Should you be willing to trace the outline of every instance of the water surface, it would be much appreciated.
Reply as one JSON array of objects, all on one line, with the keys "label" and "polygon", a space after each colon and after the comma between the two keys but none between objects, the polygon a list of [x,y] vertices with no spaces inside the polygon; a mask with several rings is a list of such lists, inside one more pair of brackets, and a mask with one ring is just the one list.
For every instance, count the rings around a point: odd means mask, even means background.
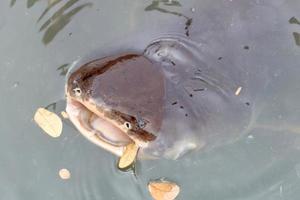
[{"label": "water surface", "polygon": [[[299,61],[300,49],[297,37],[300,27],[292,18],[300,19],[300,3],[295,0],[208,1],[124,1],[120,2],[108,1],[56,1],[17,1],[13,3],[9,0],[0,2],[0,36],[1,40],[0,55],[0,87],[2,91],[0,101],[0,124],[2,136],[0,148],[1,162],[0,161],[1,199],[23,199],[150,199],[146,186],[149,180],[164,177],[177,182],[182,190],[178,199],[273,199],[295,199],[299,196],[300,180],[300,144]],[[236,127],[243,127],[243,135],[235,141],[222,143],[227,133],[222,134],[220,145],[207,151],[190,153],[176,161],[166,159],[142,161],[138,162],[136,176],[129,173],[121,173],[115,169],[116,158],[84,139],[67,121],[62,136],[54,140],[42,132],[31,120],[36,108],[57,102],[56,110],[62,110],[64,106],[64,70],[74,61],[95,57],[101,57],[130,50],[141,53],[154,39],[174,35],[192,40],[200,49],[197,58],[209,75],[221,77],[225,80],[223,87],[232,89],[234,95],[236,87],[243,86],[238,100],[246,111],[246,115],[239,115],[235,112],[228,112],[229,127],[219,118],[221,125],[228,130],[236,130]],[[60,168],[68,168],[72,174],[71,180],[63,181],[57,176]],[[246,123],[241,126],[241,120]]]}]

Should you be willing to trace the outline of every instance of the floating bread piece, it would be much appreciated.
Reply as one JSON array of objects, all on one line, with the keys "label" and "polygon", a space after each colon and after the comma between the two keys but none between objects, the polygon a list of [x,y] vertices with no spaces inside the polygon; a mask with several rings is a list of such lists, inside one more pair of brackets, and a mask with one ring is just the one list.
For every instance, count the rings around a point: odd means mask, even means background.
[{"label": "floating bread piece", "polygon": [[62,122],[61,120],[55,113],[51,112],[44,108],[38,108],[34,116],[34,120],[38,125],[41,128],[50,136],[55,138],[60,136],[62,132]]},{"label": "floating bread piece", "polygon": [[59,175],[61,179],[65,180],[70,179],[71,175],[70,171],[67,169],[64,168],[59,170]]},{"label": "floating bread piece", "polygon": [[163,181],[159,180],[160,181],[153,181],[149,182],[148,187],[150,193],[154,200],[174,200],[178,195],[180,191],[180,190],[179,186],[175,183],[167,181]]},{"label": "floating bread piece", "polygon": [[118,168],[121,170],[126,170],[131,167],[134,163],[138,152],[139,147],[134,143],[131,143],[127,145],[125,150],[123,154],[120,158],[118,164]]}]

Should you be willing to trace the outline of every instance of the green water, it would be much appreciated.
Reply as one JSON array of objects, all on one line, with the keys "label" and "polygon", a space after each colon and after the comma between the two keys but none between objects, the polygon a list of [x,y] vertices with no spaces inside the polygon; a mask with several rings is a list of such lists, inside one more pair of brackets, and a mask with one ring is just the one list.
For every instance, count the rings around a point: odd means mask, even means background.
[{"label": "green water", "polygon": [[[151,199],[147,189],[148,180],[165,177],[176,182],[182,187],[178,199],[196,200],[200,199],[213,200],[238,199],[261,200],[296,200],[300,194],[300,110],[299,63],[300,49],[297,35],[300,31],[300,27],[292,17],[300,20],[300,3],[296,0],[254,0],[180,1],[143,1],[135,0],[113,1],[80,0],[60,1],[5,0],[0,2],[0,112],[0,131],[2,137],[0,141],[0,198],[9,200],[30,199],[56,199],[91,200],[95,199],[112,200],[135,199]],[[65,122],[62,136],[55,139],[43,133],[32,120],[36,109],[57,102],[56,111],[64,110],[64,94],[65,72],[70,64],[86,56],[96,57],[129,50],[143,51],[148,44],[155,39],[169,34],[187,37],[201,45],[209,46],[210,54],[221,60],[224,66],[238,66],[250,74],[243,79],[248,87],[242,89],[250,92],[252,118],[250,123],[252,128],[237,141],[219,147],[206,152],[193,152],[176,161],[164,160],[142,160],[138,162],[136,174],[119,172],[115,166],[117,158],[89,142],[79,134],[69,122]],[[57,175],[60,168],[68,168],[71,173],[71,179],[64,181]],[[242,70],[224,72],[225,77],[245,75]],[[251,99],[256,89],[263,92]],[[202,58],[209,65],[210,59]]]}]

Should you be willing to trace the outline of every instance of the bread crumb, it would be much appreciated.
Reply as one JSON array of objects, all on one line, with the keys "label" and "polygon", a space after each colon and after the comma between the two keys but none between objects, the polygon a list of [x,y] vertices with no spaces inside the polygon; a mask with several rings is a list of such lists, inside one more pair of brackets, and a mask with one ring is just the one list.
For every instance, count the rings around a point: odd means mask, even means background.
[{"label": "bread crumb", "polygon": [[67,169],[64,168],[59,170],[59,175],[61,179],[65,180],[70,179],[71,175],[70,171]]},{"label": "bread crumb", "polygon": [[54,113],[44,108],[38,108],[34,116],[34,120],[42,130],[50,136],[54,138],[56,138],[60,136],[62,132],[62,121],[60,117],[59,117]]},{"label": "bread crumb", "polygon": [[150,193],[154,200],[174,200],[178,195],[180,191],[180,187],[175,183],[163,180],[159,180],[157,181],[153,181],[149,182],[148,187],[148,189]]},{"label": "bread crumb", "polygon": [[240,88],[239,86],[235,92],[235,94],[237,97],[240,93],[242,89],[241,85]]}]

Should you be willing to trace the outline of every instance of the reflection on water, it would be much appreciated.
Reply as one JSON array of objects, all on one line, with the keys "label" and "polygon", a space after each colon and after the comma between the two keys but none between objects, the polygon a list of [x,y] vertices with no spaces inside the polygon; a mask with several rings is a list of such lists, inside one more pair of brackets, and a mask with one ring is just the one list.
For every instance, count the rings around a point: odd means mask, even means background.
[{"label": "reflection on water", "polygon": [[181,13],[176,12],[167,10],[168,9],[164,9],[159,7],[161,2],[164,6],[170,6],[181,7],[181,4],[179,2],[175,1],[170,1],[172,2],[166,1],[161,1],[156,0],[152,1],[152,4],[151,4],[145,8],[145,12],[146,11],[156,10],[159,11],[163,13],[167,13],[179,16],[183,16],[183,14]]},{"label": "reflection on water", "polygon": [[293,32],[293,34],[296,45],[300,46],[300,34],[296,32]]},{"label": "reflection on water", "polygon": [[56,103],[52,103],[48,105],[44,108],[46,109],[49,110],[51,110],[55,111],[56,109]]},{"label": "reflection on water", "polygon": [[170,6],[176,7],[180,7],[182,6],[179,1],[167,0],[153,0],[151,4],[144,9],[146,11],[153,11],[155,10],[160,12],[163,13],[171,14],[176,16],[183,17],[186,19],[185,28],[185,35],[187,36],[191,35],[189,33],[189,27],[191,26],[192,22],[192,18],[188,17],[185,15],[179,12],[175,11],[171,11],[171,10],[160,7],[161,4],[167,7],[172,7]]},{"label": "reflection on water", "polygon": [[67,64],[64,64],[58,67],[57,70],[58,71],[60,71],[60,75],[63,76],[65,76],[67,73],[69,69],[70,64],[66,63]]},{"label": "reflection on water", "polygon": [[12,7],[12,5],[13,7],[16,2],[16,0],[11,0],[10,6]]},{"label": "reflection on water", "polygon": [[290,17],[289,23],[292,24],[296,24],[300,25],[300,23],[298,19],[294,17],[292,17],[291,19]]},{"label": "reflection on water", "polygon": [[32,7],[35,3],[39,1],[40,0],[27,0],[27,8],[28,8]]},{"label": "reflection on water", "polygon": [[[300,46],[300,33],[297,32],[293,32],[294,42],[295,40],[296,45]],[[289,19],[289,23],[292,24],[300,25],[300,21],[295,17],[293,17]]]},{"label": "reflection on water", "polygon": [[[92,3],[84,3],[80,5],[74,5],[79,2],[81,1],[79,0],[69,0],[65,4],[63,0],[48,0],[48,4],[40,16],[37,21],[38,23],[50,12],[51,12],[55,5],[60,4],[59,9],[55,11],[53,10],[54,13],[42,24],[39,30],[41,32],[45,31],[42,40],[45,45],[49,44],[62,29],[71,21],[72,17],[83,9],[83,8],[92,6]],[[31,8],[34,4],[38,2],[40,0],[27,0],[27,8]],[[12,7],[16,4],[16,0],[11,0],[10,6]]]}]

